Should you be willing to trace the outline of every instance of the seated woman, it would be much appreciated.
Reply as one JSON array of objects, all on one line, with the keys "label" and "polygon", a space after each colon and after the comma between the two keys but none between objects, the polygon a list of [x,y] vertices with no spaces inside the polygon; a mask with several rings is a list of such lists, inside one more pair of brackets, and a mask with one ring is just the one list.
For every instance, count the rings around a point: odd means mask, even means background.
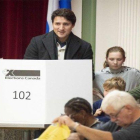
[{"label": "seated woman", "polygon": [[[125,91],[129,91],[139,86],[140,82],[140,71],[134,68],[129,67],[127,66],[123,66],[123,62],[124,63],[126,59],[125,54],[125,52],[123,48],[118,46],[114,46],[114,47],[109,48],[106,53],[106,59],[103,66],[105,68],[101,70],[96,72],[95,74],[95,78],[93,82],[93,87],[99,90],[100,93],[103,97],[103,83],[106,82],[104,81],[113,77],[119,77],[123,78],[126,83],[127,83],[126,86]],[[93,93],[94,95],[94,92]]]},{"label": "seated woman", "polygon": [[[73,98],[66,103],[64,107],[65,114],[71,118],[72,120],[81,124],[87,126],[91,128],[95,128],[99,126],[101,122],[99,121],[98,120],[98,119],[94,117],[92,113],[92,109],[90,103],[86,100],[82,98],[78,97],[74,98]],[[77,139],[77,140],[79,139],[77,138],[82,139],[78,134],[79,133],[71,133],[70,137],[66,140],[72,140]]]}]

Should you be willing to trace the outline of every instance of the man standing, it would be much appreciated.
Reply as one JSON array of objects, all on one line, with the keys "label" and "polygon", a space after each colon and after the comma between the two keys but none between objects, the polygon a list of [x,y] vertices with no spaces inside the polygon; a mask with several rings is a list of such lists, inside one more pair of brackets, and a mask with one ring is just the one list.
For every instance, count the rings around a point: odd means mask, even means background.
[{"label": "man standing", "polygon": [[87,42],[74,35],[72,32],[72,28],[75,26],[76,18],[75,14],[70,10],[68,9],[58,9],[52,13],[51,20],[52,18],[53,31],[50,32],[46,34],[35,37],[33,37],[25,52],[24,59],[36,59],[49,60],[53,60],[74,59],[91,59],[93,58],[93,54],[92,50],[91,45]]},{"label": "man standing", "polygon": [[[57,60],[76,59],[93,59],[93,54],[91,44],[81,39],[72,33],[72,30],[75,25],[76,20],[76,16],[75,15],[71,10],[67,9],[58,9],[53,12],[51,17],[53,29],[51,32],[39,36],[33,37],[25,52],[24,59],[43,60]],[[35,135],[35,137],[38,137],[40,134],[39,130],[38,133],[36,130]],[[94,77],[94,69],[93,71],[93,79]]]},{"label": "man standing", "polygon": [[62,116],[57,118],[52,122],[54,123],[58,122],[61,126],[61,124],[65,124],[70,128],[75,130],[79,133],[86,138],[90,140],[132,140],[140,140],[140,110],[138,106],[136,101],[129,93],[121,91],[116,91],[116,90],[109,93],[103,100],[102,105],[101,107],[104,112],[110,116],[111,121],[122,127],[122,129],[118,131],[112,133],[105,131],[98,130],[89,128],[77,123],[72,121],[68,116]]}]

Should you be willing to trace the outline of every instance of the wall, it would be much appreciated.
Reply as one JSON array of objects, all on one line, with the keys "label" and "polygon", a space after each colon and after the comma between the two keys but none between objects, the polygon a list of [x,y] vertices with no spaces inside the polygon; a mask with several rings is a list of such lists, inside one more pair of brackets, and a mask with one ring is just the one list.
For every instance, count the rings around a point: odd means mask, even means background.
[{"label": "wall", "polygon": [[107,49],[113,46],[118,45],[123,47],[126,52],[126,62],[123,64],[125,65],[139,69],[140,69],[140,38],[140,9],[140,0],[97,0],[96,23],[96,43],[95,70],[99,70],[103,68],[103,63],[105,60],[105,54]]},{"label": "wall", "polygon": [[[83,18],[82,23],[82,39],[83,39],[88,42],[91,43],[93,52],[95,54],[95,47],[96,31],[96,0],[82,0],[83,3],[82,8],[82,20]],[[95,56],[95,55],[93,55],[93,60]]]},{"label": "wall", "polygon": [[77,20],[74,28],[73,29],[73,33],[79,37],[81,38],[82,26],[82,0],[72,0],[71,2],[72,6],[72,10],[73,10],[76,16]]}]

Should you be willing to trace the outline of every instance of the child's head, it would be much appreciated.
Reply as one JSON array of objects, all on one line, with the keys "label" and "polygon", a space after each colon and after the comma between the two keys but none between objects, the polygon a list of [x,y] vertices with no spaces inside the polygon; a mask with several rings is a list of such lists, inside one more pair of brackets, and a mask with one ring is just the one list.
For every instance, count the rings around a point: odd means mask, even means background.
[{"label": "child's head", "polygon": [[111,91],[116,90],[125,91],[125,88],[126,84],[124,80],[120,77],[114,77],[110,79],[108,79],[106,80],[103,85],[104,91],[104,96],[105,96]]}]

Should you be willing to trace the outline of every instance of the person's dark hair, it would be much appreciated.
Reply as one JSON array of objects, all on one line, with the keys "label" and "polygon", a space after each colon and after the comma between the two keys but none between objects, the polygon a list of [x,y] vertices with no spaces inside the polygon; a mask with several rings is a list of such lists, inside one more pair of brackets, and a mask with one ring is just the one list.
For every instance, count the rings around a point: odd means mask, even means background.
[{"label": "person's dark hair", "polygon": [[66,107],[71,108],[73,111],[78,112],[82,110],[83,110],[87,113],[91,114],[92,113],[92,109],[90,103],[86,100],[82,98],[78,97],[74,98],[73,98],[66,103],[65,106]]},{"label": "person's dark hair", "polygon": [[[108,58],[109,54],[109,53],[114,52],[120,52],[125,60],[126,56],[125,58],[125,52],[123,48],[119,46],[115,46],[110,48],[109,48],[106,53],[106,60]],[[105,61],[103,65],[104,68],[109,67],[109,66],[106,61]]]},{"label": "person's dark hair", "polygon": [[74,13],[74,12],[68,9],[58,9],[53,12],[51,17],[52,23],[54,22],[54,18],[58,16],[63,17],[68,20],[71,21],[71,22],[74,26],[76,21],[76,17]]}]

